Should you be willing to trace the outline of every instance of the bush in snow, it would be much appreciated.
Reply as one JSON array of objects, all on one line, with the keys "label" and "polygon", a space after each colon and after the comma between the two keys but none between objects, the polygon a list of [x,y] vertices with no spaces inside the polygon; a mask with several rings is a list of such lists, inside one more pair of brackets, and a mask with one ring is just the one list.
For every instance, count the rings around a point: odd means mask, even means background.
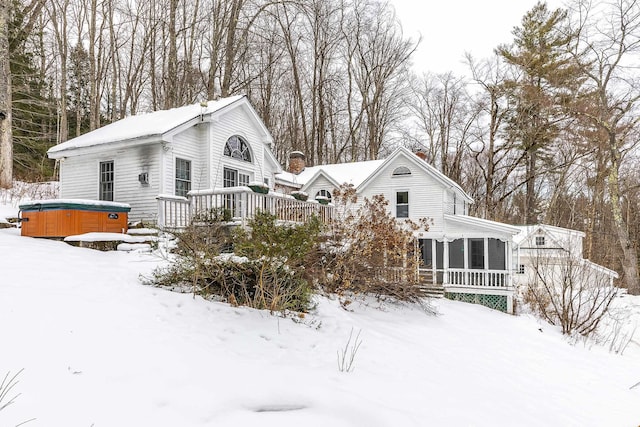
[{"label": "bush in snow", "polygon": [[563,334],[571,335],[577,333],[584,336],[588,336],[595,332],[608,310],[618,291],[610,282],[610,278],[587,261],[573,256],[557,256],[557,254],[544,254],[536,257],[532,260],[533,274],[524,292],[524,301],[530,305],[536,313],[551,324],[561,326]]},{"label": "bush in snow", "polygon": [[397,300],[415,302],[427,296],[419,281],[418,268],[420,260],[413,232],[419,228],[424,230],[428,229],[427,219],[417,224],[411,221],[399,222],[387,211],[388,201],[381,195],[374,196],[371,200],[365,198],[358,209],[353,208],[358,201],[353,186],[343,186],[334,196],[334,202],[339,220],[333,222],[332,227],[323,246],[322,263],[316,263],[323,268],[316,275],[322,288],[327,292],[342,294],[365,294],[383,298],[390,297]]},{"label": "bush in snow", "polygon": [[274,215],[259,211],[247,228],[237,228],[231,231],[229,227],[220,222],[211,222],[204,226],[192,226],[180,235],[174,257],[167,268],[156,271],[150,283],[161,286],[187,285],[193,293],[207,297],[216,295],[229,303],[274,311],[307,311],[310,303],[312,289],[309,283],[305,265],[315,251],[320,230],[320,220],[313,219],[305,224],[278,224]]}]

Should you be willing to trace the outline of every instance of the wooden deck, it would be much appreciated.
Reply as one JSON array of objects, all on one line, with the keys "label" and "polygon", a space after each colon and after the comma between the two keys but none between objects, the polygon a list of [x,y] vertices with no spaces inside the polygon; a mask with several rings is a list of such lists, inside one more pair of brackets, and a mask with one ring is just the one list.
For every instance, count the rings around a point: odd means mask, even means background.
[{"label": "wooden deck", "polygon": [[277,220],[289,222],[307,222],[312,216],[316,216],[324,223],[330,222],[333,216],[333,206],[329,204],[325,205],[315,201],[304,201],[298,200],[291,196],[273,192],[266,194],[257,193],[246,187],[234,187],[228,188],[190,192],[188,197],[182,197],[162,195],[158,196],[158,224],[161,228],[174,229],[183,229],[195,221],[209,220],[215,218],[227,221],[238,221],[244,223],[254,217],[255,213],[259,211],[268,212],[276,216]]}]

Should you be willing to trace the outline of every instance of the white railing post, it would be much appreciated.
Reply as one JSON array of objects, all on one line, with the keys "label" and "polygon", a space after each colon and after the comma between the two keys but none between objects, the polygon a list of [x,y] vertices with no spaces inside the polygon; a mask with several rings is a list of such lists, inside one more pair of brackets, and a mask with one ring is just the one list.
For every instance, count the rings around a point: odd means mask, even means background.
[{"label": "white railing post", "polygon": [[158,210],[157,219],[160,226],[165,227],[182,228],[188,226],[195,217],[199,215],[224,213],[217,210],[229,209],[232,217],[240,219],[243,224],[248,220],[254,217],[256,210],[260,209],[273,215],[279,220],[297,222],[308,221],[312,215],[318,215],[321,221],[328,222],[333,218],[333,206],[324,206],[314,201],[299,201],[288,195],[273,193],[266,194],[256,193],[245,187],[235,187],[210,190],[198,190],[190,192],[187,198],[170,195],[158,195],[156,199]]}]

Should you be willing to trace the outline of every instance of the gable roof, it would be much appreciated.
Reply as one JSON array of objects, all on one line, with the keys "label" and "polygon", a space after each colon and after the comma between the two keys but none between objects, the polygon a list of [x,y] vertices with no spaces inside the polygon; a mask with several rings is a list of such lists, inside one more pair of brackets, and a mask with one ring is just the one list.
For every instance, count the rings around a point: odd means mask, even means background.
[{"label": "gable roof", "polygon": [[527,241],[528,239],[539,231],[541,231],[551,239],[558,247],[563,247],[558,240],[561,234],[562,235],[568,236],[575,235],[584,239],[585,233],[581,231],[544,224],[536,224],[534,225],[522,225],[514,226],[520,229],[520,233],[514,236],[514,242],[516,245],[520,245]]},{"label": "gable roof", "polygon": [[314,181],[319,177],[324,176],[337,187],[345,183],[352,184],[357,187],[382,164],[385,160],[371,160],[367,161],[312,166],[314,167],[307,167],[297,175],[289,172],[283,172],[278,175],[278,180],[290,184],[296,185],[302,187]]},{"label": "gable roof", "polygon": [[215,113],[241,100],[246,99],[245,95],[240,95],[207,102],[206,108],[199,103],[186,106],[127,117],[57,145],[48,150],[49,157],[58,158],[62,156],[62,152],[81,148],[94,147],[119,142],[145,141],[151,138],[160,140],[162,136],[198,117]]},{"label": "gable roof", "polygon": [[453,188],[459,194],[469,203],[473,203],[474,201],[460,186],[460,185],[435,168],[424,160],[423,160],[410,150],[404,147],[399,147],[371,174],[362,182],[358,189],[359,190],[363,189],[379,175],[380,175],[387,165],[391,163],[396,159],[400,157],[404,157],[418,167],[422,169],[447,188]]},{"label": "gable roof", "polygon": [[306,168],[298,175],[288,172],[284,172],[277,175],[277,179],[282,183],[303,188],[310,185],[320,177],[324,177],[337,187],[345,183],[353,185],[357,191],[361,191],[381,173],[386,166],[402,156],[423,170],[446,187],[455,189],[468,203],[474,203],[473,199],[454,181],[443,174],[425,161],[421,159],[408,149],[401,146],[385,159],[315,166]]}]

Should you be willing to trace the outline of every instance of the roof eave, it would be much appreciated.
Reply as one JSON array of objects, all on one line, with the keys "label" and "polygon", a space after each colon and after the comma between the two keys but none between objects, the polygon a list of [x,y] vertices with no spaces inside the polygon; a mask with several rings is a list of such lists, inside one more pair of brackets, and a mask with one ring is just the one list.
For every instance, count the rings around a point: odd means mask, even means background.
[{"label": "roof eave", "polygon": [[136,138],[114,141],[106,143],[101,143],[93,145],[77,147],[70,147],[60,150],[53,150],[55,146],[50,149],[47,153],[48,157],[55,160],[63,158],[106,151],[115,150],[122,148],[136,146],[145,145],[162,142],[163,134],[154,134]]},{"label": "roof eave", "polygon": [[482,227],[496,231],[505,234],[516,235],[520,233],[520,229],[516,227],[511,225],[489,220],[463,215],[457,215],[445,214],[444,216],[445,220],[461,223],[467,225],[472,225]]},{"label": "roof eave", "polygon": [[319,169],[301,188],[305,191],[321,176],[323,176],[333,185],[337,188],[340,188],[341,184],[339,183],[323,170]]},{"label": "roof eave", "polygon": [[434,168],[425,161],[421,159],[405,147],[400,147],[382,162],[365,180],[361,182],[357,188],[360,193],[366,186],[376,178],[380,171],[384,169],[388,163],[392,162],[397,157],[401,154],[405,155],[407,159],[434,177],[438,181],[443,184],[447,185],[451,188],[455,188],[465,199],[468,203],[473,204],[474,200],[454,181]]}]

